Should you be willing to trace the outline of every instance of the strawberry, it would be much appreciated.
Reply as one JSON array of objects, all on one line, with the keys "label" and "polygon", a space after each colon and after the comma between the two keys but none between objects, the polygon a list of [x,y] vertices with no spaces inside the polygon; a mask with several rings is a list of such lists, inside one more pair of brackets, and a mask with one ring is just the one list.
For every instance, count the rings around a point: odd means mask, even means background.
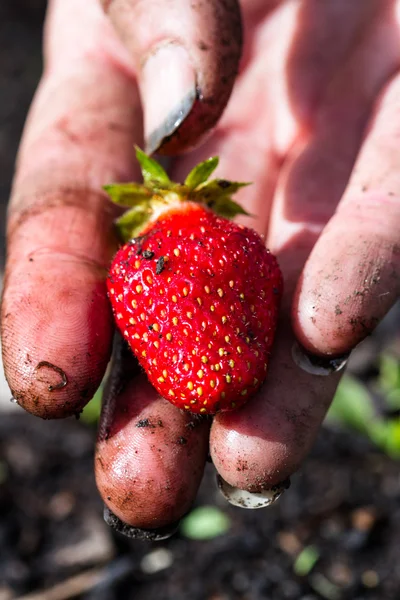
[{"label": "strawberry", "polygon": [[245,211],[231,199],[231,194],[246,184],[208,179],[218,162],[218,158],[212,158],[194,168],[182,185],[171,182],[161,166],[137,149],[144,179],[144,184],[118,184],[105,187],[113,201],[131,208],[118,221],[119,231],[126,242],[117,253],[113,261],[108,281],[108,291],[117,325],[144,369],[150,381],[160,394],[178,407],[196,413],[213,413],[241,406],[258,390],[265,378],[277,321],[278,307],[282,289],[282,276],[276,260],[266,248],[262,239],[255,231],[227,219]]}]

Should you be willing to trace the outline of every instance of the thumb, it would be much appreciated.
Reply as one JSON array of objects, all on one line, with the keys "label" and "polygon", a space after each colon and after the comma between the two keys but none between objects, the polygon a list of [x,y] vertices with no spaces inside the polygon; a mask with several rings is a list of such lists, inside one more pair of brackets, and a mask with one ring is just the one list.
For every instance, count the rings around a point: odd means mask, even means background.
[{"label": "thumb", "polygon": [[242,37],[240,11],[237,0],[204,0],[200,3],[182,0],[101,0],[104,10],[109,16],[122,40],[133,58],[138,78],[144,114],[144,133],[147,153],[173,154],[181,152],[197,144],[217,122],[227,104],[237,72],[240,58]]}]

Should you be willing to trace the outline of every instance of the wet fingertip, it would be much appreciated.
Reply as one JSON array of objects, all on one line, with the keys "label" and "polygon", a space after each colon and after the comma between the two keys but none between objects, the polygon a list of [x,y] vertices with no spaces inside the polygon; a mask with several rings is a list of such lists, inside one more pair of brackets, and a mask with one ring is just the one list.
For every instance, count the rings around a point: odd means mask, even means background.
[{"label": "wet fingertip", "polygon": [[106,524],[119,533],[129,538],[144,541],[161,541],[169,538],[175,534],[179,528],[180,520],[177,521],[169,525],[163,527],[152,529],[146,529],[134,527],[124,522],[118,517],[106,506],[104,506],[103,517]]},{"label": "wet fingertip", "polygon": [[227,501],[234,506],[247,509],[258,509],[268,507],[275,503],[290,486],[290,480],[289,478],[280,483],[277,484],[268,489],[256,493],[241,489],[231,485],[227,482],[219,475],[217,475],[217,479],[218,489]]},{"label": "wet fingertip", "polygon": [[345,367],[351,354],[347,353],[340,356],[330,357],[324,357],[315,355],[309,352],[296,341],[292,344],[292,357],[295,364],[304,371],[312,375],[323,376],[327,376],[340,371]]}]

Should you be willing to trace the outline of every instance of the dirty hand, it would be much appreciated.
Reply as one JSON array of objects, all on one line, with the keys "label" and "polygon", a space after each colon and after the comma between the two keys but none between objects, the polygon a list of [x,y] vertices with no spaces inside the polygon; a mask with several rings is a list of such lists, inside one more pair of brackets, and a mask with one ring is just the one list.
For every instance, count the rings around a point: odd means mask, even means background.
[{"label": "dirty hand", "polygon": [[[102,418],[96,456],[97,481],[102,496],[115,515],[132,526],[164,532],[190,508],[200,482],[208,449],[218,473],[231,486],[262,493],[293,474],[309,450],[341,377],[335,372],[351,349],[371,331],[396,300],[399,290],[400,184],[397,141],[400,129],[400,2],[242,0],[245,40],[241,72],[226,110],[211,136],[195,151],[174,162],[172,176],[179,180],[201,158],[219,154],[221,177],[255,182],[238,197],[255,218],[242,221],[266,235],[267,244],[278,257],[285,277],[282,317],[267,382],[256,398],[239,411],[217,415],[212,422],[194,421],[157,396],[144,378],[124,369],[127,359],[117,355]],[[105,285],[106,270],[116,246],[112,231],[113,209],[100,188],[105,182],[138,179],[133,153],[133,143],[145,144],[149,150],[161,149],[173,154],[191,145],[217,122],[231,92],[240,45],[240,28],[235,1],[208,0],[199,4],[182,0],[103,0],[104,15],[97,0],[51,1],[45,40],[46,69],[30,113],[20,150],[9,215],[7,275],[2,312],[4,360],[8,381],[16,400],[33,414],[51,419],[78,413],[99,385],[110,357],[113,327]],[[238,501],[252,502],[249,493]],[[223,482],[226,494],[235,493]]]}]

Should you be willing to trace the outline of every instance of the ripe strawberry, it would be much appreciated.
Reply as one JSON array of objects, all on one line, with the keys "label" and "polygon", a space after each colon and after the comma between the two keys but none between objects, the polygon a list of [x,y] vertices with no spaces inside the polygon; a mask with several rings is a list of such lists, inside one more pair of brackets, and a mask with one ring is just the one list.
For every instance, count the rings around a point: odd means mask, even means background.
[{"label": "ripe strawberry", "polygon": [[219,161],[215,157],[196,167],[189,175],[183,185],[172,183],[159,164],[137,150],[144,178],[144,185],[128,184],[107,186],[106,190],[115,202],[132,207],[119,220],[119,230],[128,241],[115,255],[108,281],[108,291],[118,326],[154,386],[161,395],[177,406],[195,413],[213,413],[238,407],[246,402],[261,385],[265,377],[276,325],[282,286],[282,276],[275,258],[268,251],[258,233],[226,219],[244,211],[229,196],[244,184],[219,180],[207,181]]}]

